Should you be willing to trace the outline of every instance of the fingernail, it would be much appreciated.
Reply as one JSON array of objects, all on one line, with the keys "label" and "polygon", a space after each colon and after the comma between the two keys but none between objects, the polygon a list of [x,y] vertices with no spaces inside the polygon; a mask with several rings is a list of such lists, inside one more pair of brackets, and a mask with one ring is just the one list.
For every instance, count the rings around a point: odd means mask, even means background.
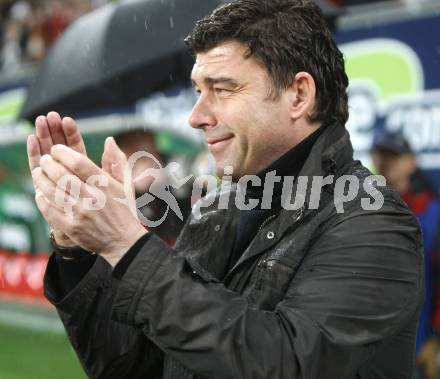
[{"label": "fingernail", "polygon": [[40,162],[50,160],[51,158],[52,157],[48,154],[44,154],[40,159]]},{"label": "fingernail", "polygon": [[57,144],[52,146],[50,152],[51,150],[51,154],[56,153],[58,150],[66,148],[65,147],[65,146],[61,144]]}]

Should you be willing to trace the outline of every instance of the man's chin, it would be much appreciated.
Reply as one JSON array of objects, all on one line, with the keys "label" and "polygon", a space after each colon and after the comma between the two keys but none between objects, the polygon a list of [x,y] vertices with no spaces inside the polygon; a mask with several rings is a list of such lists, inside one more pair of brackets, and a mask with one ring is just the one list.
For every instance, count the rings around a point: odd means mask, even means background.
[{"label": "man's chin", "polygon": [[230,164],[228,165],[221,165],[220,167],[216,167],[215,175],[222,180],[223,176],[225,179],[231,177],[233,182],[237,182],[244,174],[241,171]]}]

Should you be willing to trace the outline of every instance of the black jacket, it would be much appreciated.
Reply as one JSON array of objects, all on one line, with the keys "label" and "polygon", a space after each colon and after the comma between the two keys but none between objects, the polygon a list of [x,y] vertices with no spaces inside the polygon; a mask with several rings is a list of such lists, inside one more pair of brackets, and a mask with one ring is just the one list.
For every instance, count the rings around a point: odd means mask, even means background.
[{"label": "black jacket", "polygon": [[382,209],[366,211],[361,208],[361,198],[371,198],[363,189],[363,180],[371,173],[353,158],[348,133],[341,126],[331,125],[320,135],[304,165],[300,175],[355,175],[360,181],[360,190],[355,199],[345,204],[345,213],[336,213],[332,184],[324,187],[318,209],[282,210],[264,222],[254,239],[232,268],[227,266],[238,218],[237,209],[219,210],[214,205],[203,210],[202,219],[190,218],[173,250],[154,235],[149,238],[120,280],[113,278],[111,267],[99,257],[88,273],[66,296],[61,296],[56,278],[57,264],[53,256],[50,260],[45,279],[46,296],[56,306],[79,358],[90,378],[125,379],[162,377],[166,379],[198,378],[259,379],[402,379],[411,377],[414,359],[414,343],[418,314],[423,298],[423,255],[419,224],[396,193],[385,187],[378,187],[385,200]]}]

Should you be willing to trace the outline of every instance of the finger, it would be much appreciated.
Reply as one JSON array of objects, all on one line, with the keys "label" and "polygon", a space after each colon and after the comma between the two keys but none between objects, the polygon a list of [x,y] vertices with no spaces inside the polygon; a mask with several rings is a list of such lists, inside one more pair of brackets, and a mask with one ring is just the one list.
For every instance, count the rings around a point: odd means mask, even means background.
[{"label": "finger", "polygon": [[[47,198],[52,199],[60,206],[61,206],[75,202],[80,199],[95,197],[96,191],[95,185],[91,185],[83,182],[75,175],[74,175],[58,162],[53,159],[50,155],[44,155],[40,161],[40,168],[36,169],[34,175],[36,178],[40,174],[42,176],[37,178],[41,181],[36,183],[35,187],[40,187],[41,190]],[[108,183],[108,176],[101,172],[101,178],[95,177],[93,183],[97,181],[100,183]],[[41,174],[37,171],[41,169]],[[105,186],[107,184],[100,184]]]},{"label": "finger", "polygon": [[49,153],[50,150],[53,145],[53,143],[46,117],[44,116],[38,116],[35,122],[36,134],[39,141],[42,156],[43,155]]},{"label": "finger", "polygon": [[125,167],[126,166],[119,163],[117,164],[112,164],[111,171],[112,177],[118,181],[118,182],[122,183],[124,182],[124,178],[125,170],[124,172]]},{"label": "finger", "polygon": [[51,203],[55,204],[55,200],[56,184],[51,181],[43,171],[40,166],[32,171],[32,178],[37,192],[38,191],[44,195],[46,199],[50,200]]},{"label": "finger", "polygon": [[83,139],[75,122],[72,118],[68,117],[64,117],[62,121],[62,127],[66,141],[66,145],[70,147],[74,150],[82,154],[87,155],[86,148]]},{"label": "finger", "polygon": [[115,141],[113,137],[107,137],[105,144],[103,158],[103,168],[105,167],[106,172],[110,173],[113,178],[122,183],[124,180],[125,169],[127,165],[127,160],[126,156],[118,146]]},{"label": "finger", "polygon": [[[64,193],[64,199],[66,196],[71,196],[75,199],[77,199],[81,196],[86,196],[90,195],[89,186],[72,173],[64,166],[55,160],[49,155],[44,155],[40,161],[40,167],[44,176],[55,186],[54,193],[61,191]],[[54,195],[57,201],[62,201],[61,198],[58,198]]]},{"label": "finger", "polygon": [[62,123],[60,115],[56,112],[49,112],[47,116],[47,120],[49,128],[49,131],[51,135],[54,146],[56,144],[66,144],[66,139],[64,135],[64,132],[62,128]]},{"label": "finger", "polygon": [[27,153],[28,157],[29,167],[31,171],[37,167],[39,167],[40,157],[41,159],[41,153],[40,146],[38,138],[34,135],[29,135],[27,141]]},{"label": "finger", "polygon": [[39,210],[45,219],[52,228],[59,230],[64,230],[69,223],[70,220],[67,214],[61,209],[54,205],[49,201],[45,197],[42,192],[38,190],[35,195],[35,201]]},{"label": "finger", "polygon": [[88,158],[82,154],[66,146],[62,145],[54,145],[51,150],[51,155],[54,160],[58,162],[66,168],[73,174],[79,177],[82,182],[86,182],[89,177],[93,175],[98,175],[102,174],[102,170],[97,166]]},{"label": "finger", "polygon": [[55,183],[44,173],[41,167],[34,169],[32,175],[36,191],[40,192],[51,205],[65,211],[67,209],[71,210],[73,206],[79,203],[82,184],[77,177],[73,176],[65,177],[66,180]]},{"label": "finger", "polygon": [[125,155],[119,148],[113,140],[114,145],[117,150],[119,156],[117,162],[112,164],[111,172],[113,177],[114,178],[118,181],[124,184],[124,180],[128,180],[132,182],[131,172],[128,168],[128,163]]},{"label": "finger", "polygon": [[64,166],[58,162],[53,159],[50,155],[46,154],[41,157],[40,162],[40,166],[43,172],[48,178],[50,180],[56,185],[64,176],[73,174]]},{"label": "finger", "polygon": [[40,175],[42,175],[42,171],[41,167],[36,167],[31,171],[31,175],[33,183],[36,192],[38,189],[38,180]]},{"label": "finger", "polygon": [[103,170],[107,173],[111,175],[111,166],[113,162],[112,163],[111,151],[110,147],[108,145],[110,141],[110,137],[109,137],[105,139],[104,150],[101,160],[101,165]]}]

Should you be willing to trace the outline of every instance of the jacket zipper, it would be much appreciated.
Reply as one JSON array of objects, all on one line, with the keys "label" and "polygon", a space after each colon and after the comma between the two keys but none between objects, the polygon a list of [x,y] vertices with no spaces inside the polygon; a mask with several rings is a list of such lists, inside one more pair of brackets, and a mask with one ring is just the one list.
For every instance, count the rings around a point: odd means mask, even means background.
[{"label": "jacket zipper", "polygon": [[267,268],[271,269],[277,261],[276,271],[286,272],[290,273],[291,271],[291,267],[286,264],[282,262],[278,259],[271,259],[269,260],[264,260],[265,264],[264,266]]},{"label": "jacket zipper", "polygon": [[257,234],[261,232],[262,228],[271,220],[277,217],[279,215],[275,214],[273,215],[272,215],[265,219],[260,226],[258,230]]},{"label": "jacket zipper", "polygon": [[[275,214],[268,217],[263,221],[258,230],[256,234],[256,236],[257,236],[265,225],[271,220],[277,217],[279,215]],[[231,273],[241,264],[240,258],[231,269],[227,273],[225,278],[228,278]],[[260,270],[262,262],[259,262],[257,266],[257,268],[259,268]]]},{"label": "jacket zipper", "polygon": [[290,267],[284,263],[279,260],[275,259],[267,259],[269,260],[263,259],[265,260],[260,261],[257,266],[258,268],[257,281],[256,279],[255,289],[259,291],[262,287],[262,280],[264,271],[268,269],[273,271],[273,268],[272,268],[277,261],[278,263],[274,272],[282,272],[290,274],[292,273],[291,267]]},{"label": "jacket zipper", "polygon": [[[266,224],[268,224],[271,220],[276,218],[279,214],[273,214],[265,219],[260,226],[256,234],[257,235],[258,235]],[[228,278],[231,273],[241,264],[240,259],[239,259],[230,271],[227,273],[225,278]],[[262,265],[262,264],[266,264],[266,262],[268,261],[264,260],[258,263],[257,267],[261,273]],[[299,220],[300,217],[296,219],[295,222]],[[301,210],[300,216],[301,216],[303,212]]]},{"label": "jacket zipper", "polygon": [[[279,214],[274,214],[270,216],[263,221],[258,230],[257,234],[260,233],[264,226],[271,220],[277,217],[278,215]],[[299,214],[295,220],[295,223],[302,217],[303,213],[303,208],[305,207],[302,207]]]}]

